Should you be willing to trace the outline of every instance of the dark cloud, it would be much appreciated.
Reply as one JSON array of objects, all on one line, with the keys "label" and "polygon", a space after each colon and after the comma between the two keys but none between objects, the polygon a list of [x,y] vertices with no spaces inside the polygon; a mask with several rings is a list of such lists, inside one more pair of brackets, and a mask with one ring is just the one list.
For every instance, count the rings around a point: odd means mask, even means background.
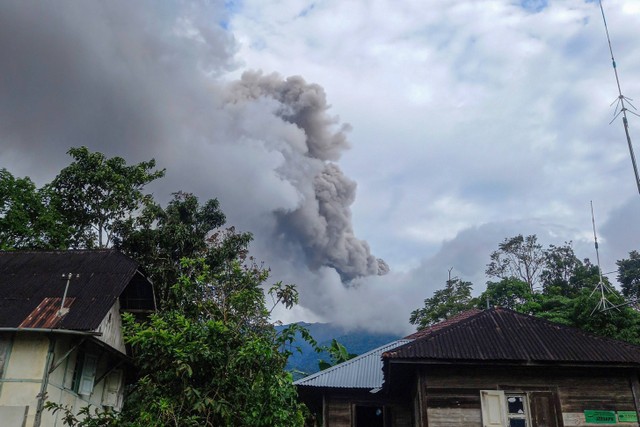
[{"label": "dark cloud", "polygon": [[[615,261],[628,257],[630,251],[635,250],[640,250],[640,197],[635,196],[622,205],[610,211],[608,218],[599,228],[599,237],[601,256],[607,264],[603,268],[605,272],[616,268]],[[635,240],[635,247],[629,244],[630,237]]]},{"label": "dark cloud", "polygon": [[[169,143],[182,116],[188,115],[191,106],[197,103],[205,85],[204,73],[213,73],[228,68],[234,42],[223,31],[209,24],[221,11],[194,3],[186,8],[172,8],[152,2],[69,2],[27,2],[3,2],[0,6],[0,128],[3,140],[2,151],[15,150],[24,154],[26,164],[63,163],[66,149],[72,146],[83,145],[108,153],[140,158],[156,155]],[[50,174],[56,171],[52,165],[44,171]],[[31,174],[39,173],[33,168]]]},{"label": "dark cloud", "polygon": [[[329,108],[323,88],[300,77],[283,78],[277,74],[245,73],[238,82],[224,83],[221,76],[234,67],[235,40],[219,23],[226,21],[224,5],[207,2],[74,2],[70,1],[46,2],[25,1],[0,3],[0,128],[2,165],[18,175],[29,175],[43,184],[70,160],[64,154],[71,147],[83,145],[110,155],[124,156],[130,163],[155,157],[159,165],[168,169],[167,177],[153,187],[158,198],[165,199],[175,190],[193,191],[203,198],[219,197],[231,223],[256,233],[256,247],[268,252],[267,258],[290,257],[305,261],[312,270],[325,266],[334,268],[346,279],[387,271],[386,265],[372,256],[367,243],[354,237],[350,209],[355,197],[356,184],[344,175],[335,163],[347,147],[348,126],[329,114]],[[280,255],[266,249],[271,239],[279,241]],[[289,251],[301,247],[304,258]],[[305,264],[295,267],[304,275]]]}]

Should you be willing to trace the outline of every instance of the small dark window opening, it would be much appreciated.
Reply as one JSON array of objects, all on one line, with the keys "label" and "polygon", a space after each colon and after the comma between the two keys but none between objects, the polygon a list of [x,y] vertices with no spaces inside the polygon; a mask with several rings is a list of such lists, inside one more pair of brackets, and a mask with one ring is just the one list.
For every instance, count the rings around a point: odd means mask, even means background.
[{"label": "small dark window opening", "polygon": [[362,406],[356,405],[356,420],[355,427],[384,427],[384,411],[383,407],[379,406]]},{"label": "small dark window opening", "polygon": [[76,359],[76,362],[73,374],[72,385],[72,391],[78,392],[82,376],[82,372],[84,363],[84,352],[79,352]]}]

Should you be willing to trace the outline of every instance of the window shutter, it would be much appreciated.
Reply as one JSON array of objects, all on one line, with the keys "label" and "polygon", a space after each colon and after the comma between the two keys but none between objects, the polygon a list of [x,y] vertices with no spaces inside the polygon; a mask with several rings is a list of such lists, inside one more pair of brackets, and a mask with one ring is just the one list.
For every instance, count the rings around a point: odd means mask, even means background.
[{"label": "window shutter", "polygon": [[78,390],[78,394],[85,395],[89,395],[92,393],[96,374],[98,357],[95,355],[89,354],[85,354],[84,361],[82,369],[82,373]]},{"label": "window shutter", "polygon": [[482,417],[483,427],[504,427],[506,424],[506,418],[505,396],[503,391],[497,390],[481,390],[480,393],[481,397]]},{"label": "window shutter", "polygon": [[112,407],[118,407],[120,390],[121,386],[122,378],[122,370],[115,370],[108,375],[105,379],[105,383],[102,402],[102,405]]},{"label": "window shutter", "polygon": [[558,412],[555,403],[554,394],[550,392],[532,392],[529,396],[531,412],[532,424],[533,427],[558,427]]}]

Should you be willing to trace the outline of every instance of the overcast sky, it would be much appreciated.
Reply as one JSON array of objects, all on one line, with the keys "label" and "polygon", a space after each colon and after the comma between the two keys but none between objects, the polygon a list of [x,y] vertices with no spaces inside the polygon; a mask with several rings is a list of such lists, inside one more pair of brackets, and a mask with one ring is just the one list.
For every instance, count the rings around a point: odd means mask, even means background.
[{"label": "overcast sky", "polygon": [[[589,201],[593,201],[604,272],[615,270],[615,261],[640,248],[640,206],[621,120],[611,123],[618,94],[598,2],[579,0],[461,0],[433,1],[309,0],[189,2],[120,1],[94,2],[1,1],[0,7],[0,166],[43,185],[70,161],[65,151],[80,145],[134,162],[155,158],[168,175],[150,188],[161,201],[177,190],[191,191],[203,199],[218,197],[231,225],[254,233],[253,253],[272,268],[272,279],[298,284],[302,304],[292,312],[276,314],[282,320],[332,321],[346,325],[402,333],[410,330],[408,314],[444,284],[450,267],[453,275],[473,282],[476,294],[485,288],[484,270],[490,254],[506,236],[536,234],[544,245],[572,241],[578,257],[595,259]],[[640,3],[636,0],[603,1],[624,95],[640,98]],[[640,142],[640,118],[630,115],[631,136]]]}]

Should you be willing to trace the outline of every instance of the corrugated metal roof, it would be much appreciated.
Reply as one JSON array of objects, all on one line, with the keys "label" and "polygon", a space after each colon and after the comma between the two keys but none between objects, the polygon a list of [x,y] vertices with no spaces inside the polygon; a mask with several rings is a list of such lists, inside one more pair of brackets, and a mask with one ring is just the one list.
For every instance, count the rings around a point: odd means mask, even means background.
[{"label": "corrugated metal roof", "polygon": [[450,322],[443,328],[383,354],[384,359],[416,359],[438,361],[493,361],[516,362],[557,362],[597,364],[640,364],[640,347],[620,341],[589,334],[579,329],[558,324],[503,308],[494,308],[463,317],[456,322]]},{"label": "corrugated metal roof", "polygon": [[457,314],[450,318],[437,323],[429,327],[420,330],[412,334],[404,338],[406,339],[415,340],[432,334],[450,325],[458,322],[481,312],[481,310],[475,308]]},{"label": "corrugated metal roof", "polygon": [[381,354],[387,351],[411,341],[406,339],[401,339],[377,348],[347,361],[334,366],[301,379],[294,382],[295,386],[312,387],[345,388],[357,388],[372,389],[381,388],[383,384],[382,360]]},{"label": "corrugated metal roof", "polygon": [[[137,263],[116,250],[78,250],[76,251],[24,251],[0,252],[0,327],[37,327],[33,325],[54,325],[45,327],[76,330],[95,330],[135,275],[137,270]],[[67,283],[67,275],[72,274],[67,294],[70,311],[57,321],[50,316],[57,300],[58,308]]]}]

